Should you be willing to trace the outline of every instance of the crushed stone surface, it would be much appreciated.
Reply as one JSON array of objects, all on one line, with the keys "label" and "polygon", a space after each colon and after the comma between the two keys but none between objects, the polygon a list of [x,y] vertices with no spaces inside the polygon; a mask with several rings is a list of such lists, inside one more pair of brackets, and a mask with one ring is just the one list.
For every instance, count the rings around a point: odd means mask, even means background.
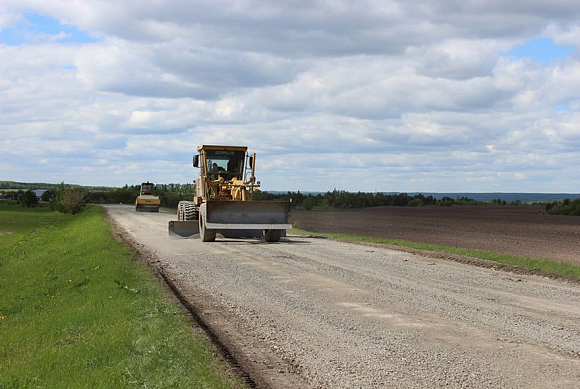
[{"label": "crushed stone surface", "polygon": [[[529,275],[519,275],[387,249],[291,235],[278,243],[266,243],[256,240],[219,239],[213,243],[203,243],[197,238],[169,238],[166,224],[176,216],[166,213],[152,214],[136,213],[132,206],[105,206],[111,217],[141,249],[151,252],[158,266],[173,277],[183,289],[219,314],[213,320],[216,326],[224,325],[245,351],[241,355],[273,377],[273,382],[282,382],[291,375],[299,375],[304,387],[327,388],[577,388],[580,381],[580,286]],[[260,358],[252,361],[253,349],[262,349]],[[284,363],[272,364],[269,356]]]}]

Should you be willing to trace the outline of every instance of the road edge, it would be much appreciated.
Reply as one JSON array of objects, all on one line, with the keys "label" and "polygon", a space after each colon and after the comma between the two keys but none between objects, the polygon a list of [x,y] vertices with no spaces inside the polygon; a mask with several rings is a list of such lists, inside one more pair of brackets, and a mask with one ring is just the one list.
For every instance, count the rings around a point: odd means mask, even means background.
[{"label": "road edge", "polygon": [[[288,382],[279,378],[263,373],[263,369],[258,368],[257,361],[249,360],[242,351],[243,346],[238,344],[234,339],[228,339],[235,337],[228,328],[220,328],[215,324],[217,313],[209,306],[194,300],[193,297],[199,297],[201,293],[190,293],[189,296],[183,293],[176,276],[167,271],[162,265],[156,254],[146,249],[140,244],[134,241],[124,229],[115,220],[104,207],[106,220],[111,224],[111,232],[114,238],[125,245],[134,254],[134,261],[149,268],[158,279],[167,287],[169,296],[187,311],[189,320],[206,335],[207,339],[217,350],[222,358],[230,367],[231,373],[245,383],[248,388],[265,389],[292,388],[305,388],[309,387],[294,365],[278,357],[275,364],[287,364],[287,372],[293,373],[295,377]],[[289,378],[287,373],[285,378]]]},{"label": "road edge", "polygon": [[371,247],[381,248],[418,255],[428,258],[446,260],[463,264],[475,266],[519,275],[536,276],[546,278],[564,283],[569,285],[580,286],[580,280],[575,278],[565,276],[547,272],[542,270],[533,269],[529,269],[513,265],[505,264],[499,262],[456,254],[414,248],[402,246],[377,243],[361,242],[353,241],[318,235],[315,233],[311,235],[295,235],[298,236],[319,239],[326,239],[338,242],[354,244]]}]

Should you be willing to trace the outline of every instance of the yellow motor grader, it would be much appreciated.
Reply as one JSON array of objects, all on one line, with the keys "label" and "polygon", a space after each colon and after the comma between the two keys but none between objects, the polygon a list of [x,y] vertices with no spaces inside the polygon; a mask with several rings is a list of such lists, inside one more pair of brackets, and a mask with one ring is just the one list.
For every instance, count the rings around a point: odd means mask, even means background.
[{"label": "yellow motor grader", "polygon": [[136,212],[159,212],[160,205],[160,201],[159,197],[154,195],[155,187],[153,183],[147,182],[141,184],[140,193],[137,197],[135,202]]},{"label": "yellow motor grader", "polygon": [[233,146],[201,145],[197,147],[198,152],[193,159],[193,166],[200,169],[200,175],[196,178],[195,193],[192,201],[180,201],[177,210],[178,221],[169,221],[169,235],[190,236],[199,233],[202,242],[215,241],[217,232],[226,238],[237,237],[261,237],[268,242],[278,242],[281,236],[285,236],[286,229],[292,228],[290,222],[291,202],[252,201],[252,194],[260,185],[255,176],[256,155],[247,153],[247,147]]}]

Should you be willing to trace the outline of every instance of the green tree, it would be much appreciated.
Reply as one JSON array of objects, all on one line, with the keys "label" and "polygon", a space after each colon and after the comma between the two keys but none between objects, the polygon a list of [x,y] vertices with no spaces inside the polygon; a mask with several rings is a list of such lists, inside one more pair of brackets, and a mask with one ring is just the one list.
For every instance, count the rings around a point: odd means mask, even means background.
[{"label": "green tree", "polygon": [[41,200],[47,202],[49,202],[51,200],[52,196],[53,195],[51,191],[47,190],[41,196]]},{"label": "green tree", "polygon": [[22,206],[29,207],[35,206],[38,202],[37,198],[35,193],[30,190],[26,190],[20,198],[20,202]]},{"label": "green tree", "polygon": [[420,198],[416,198],[412,200],[407,204],[408,207],[412,207],[423,206],[423,202]]},{"label": "green tree", "polygon": [[306,197],[308,198],[305,198],[303,202],[302,202],[304,209],[308,211],[313,209],[316,204],[316,200],[314,197],[310,196]]},{"label": "green tree", "polygon": [[86,202],[86,191],[81,187],[67,185],[63,182],[55,187],[55,195],[52,203],[52,207],[59,212],[69,214],[75,214],[81,212]]}]

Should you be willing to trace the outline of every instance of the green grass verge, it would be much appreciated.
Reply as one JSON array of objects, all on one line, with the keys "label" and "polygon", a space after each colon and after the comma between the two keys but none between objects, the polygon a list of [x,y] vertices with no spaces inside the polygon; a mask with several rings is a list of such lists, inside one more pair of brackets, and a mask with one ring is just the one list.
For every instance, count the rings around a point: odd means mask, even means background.
[{"label": "green grass verge", "polygon": [[516,266],[527,269],[538,270],[553,274],[572,278],[576,279],[580,279],[580,267],[568,263],[555,261],[548,259],[540,259],[508,255],[484,250],[472,249],[422,243],[403,240],[397,240],[336,233],[323,233],[306,231],[301,229],[293,229],[288,232],[303,235],[316,235],[343,241],[357,243],[366,243],[390,245],[406,247],[417,249],[456,254],[476,258],[488,260],[504,264]]},{"label": "green grass verge", "polygon": [[33,387],[58,388],[117,388],[121,387],[174,388],[224,388],[243,387],[240,381],[229,376],[227,366],[216,355],[215,349],[207,343],[205,336],[192,331],[183,310],[170,302],[161,284],[147,268],[134,262],[130,250],[112,237],[110,224],[105,220],[102,208],[92,205],[76,216],[58,214],[46,207],[29,209],[0,203],[0,388]]}]

